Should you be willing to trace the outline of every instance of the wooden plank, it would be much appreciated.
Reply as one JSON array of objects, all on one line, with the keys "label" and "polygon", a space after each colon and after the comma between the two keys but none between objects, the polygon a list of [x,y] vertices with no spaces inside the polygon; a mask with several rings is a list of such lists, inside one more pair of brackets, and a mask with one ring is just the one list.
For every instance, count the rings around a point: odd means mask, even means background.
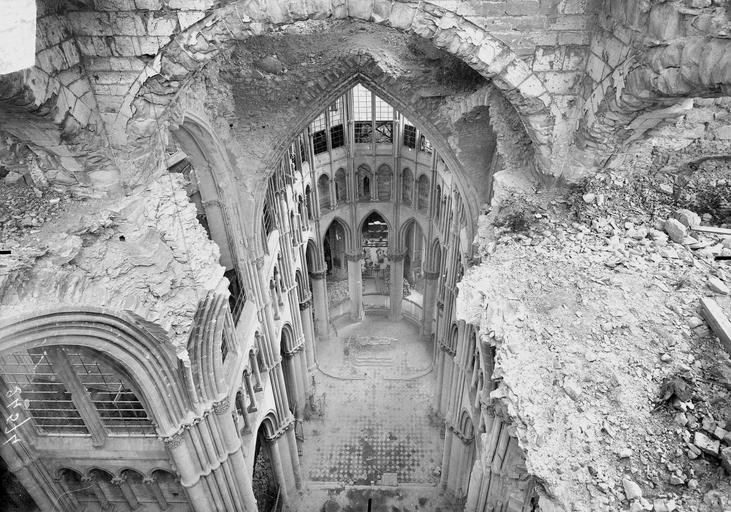
[{"label": "wooden plank", "polygon": [[724,235],[731,235],[731,229],[717,227],[707,226],[696,226],[689,229],[699,232],[715,234]]},{"label": "wooden plank", "polygon": [[712,298],[704,297],[699,300],[701,301],[702,313],[712,330],[719,338],[726,351],[731,354],[731,323],[726,315],[717,303]]}]

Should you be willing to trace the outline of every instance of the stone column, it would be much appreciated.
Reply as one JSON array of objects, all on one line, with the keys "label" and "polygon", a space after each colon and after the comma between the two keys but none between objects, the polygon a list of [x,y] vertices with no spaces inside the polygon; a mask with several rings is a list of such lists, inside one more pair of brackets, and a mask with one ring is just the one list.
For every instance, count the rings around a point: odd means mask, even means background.
[{"label": "stone column", "polygon": [[325,275],[327,271],[324,270],[310,273],[312,290],[312,295],[315,323],[314,330],[316,334],[327,336],[329,329],[329,319],[327,291]]},{"label": "stone column", "polygon": [[425,338],[430,338],[433,331],[433,324],[435,308],[435,303],[437,291],[439,274],[438,272],[431,272],[427,271],[425,274],[425,292],[423,298],[423,314],[421,334]]},{"label": "stone column", "polygon": [[249,370],[244,370],[244,381],[247,393],[249,395],[250,403],[247,409],[248,412],[257,412],[257,406],[256,402],[255,393],[251,382],[251,378]]},{"label": "stone column", "polygon": [[278,444],[278,440],[281,438],[273,438],[269,440],[270,453],[272,465],[278,482],[280,486],[280,494],[285,503],[289,503],[288,485],[281,458],[280,450]]},{"label": "stone column", "polygon": [[158,483],[155,479],[150,477],[151,478],[146,478],[142,481],[145,483],[158,504],[159,508],[163,511],[167,510],[170,506],[163,494],[162,490]]},{"label": "stone column", "polygon": [[208,495],[205,489],[205,484],[195,470],[196,465],[189,447],[184,438],[185,433],[178,433],[164,440],[167,449],[174,463],[180,477],[180,482],[186,493],[192,507],[195,512],[209,512],[212,508],[213,504]]},{"label": "stone column", "polygon": [[87,476],[82,478],[82,482],[85,487],[90,487],[93,493],[94,493],[98,500],[102,510],[106,511],[109,510],[113,510],[113,505],[109,501],[99,483],[92,477]]},{"label": "stone column", "polygon": [[230,398],[226,397],[214,405],[213,410],[226,452],[230,454],[229,459],[234,472],[235,484],[238,489],[242,503],[244,512],[255,512],[258,510],[256,500],[253,493],[253,489],[251,477],[248,471],[244,457],[240,438],[237,432],[231,415],[228,413],[230,408]]},{"label": "stone column", "polygon": [[275,284],[272,279],[269,286],[270,290],[271,304],[273,312],[274,320],[279,320],[280,318],[279,307],[279,303],[276,291]]},{"label": "stone column", "polygon": [[258,392],[263,390],[261,376],[260,371],[256,357],[255,350],[257,349],[254,349],[249,352],[249,362],[254,378],[254,391]]},{"label": "stone column", "polygon": [[118,486],[121,492],[128,504],[131,510],[135,510],[141,506],[137,499],[131,487],[124,476],[112,479],[112,483],[117,486]]},{"label": "stone column", "polygon": [[[50,475],[45,479],[40,479],[36,476],[38,472],[33,470],[33,466],[39,464],[31,447],[22,441],[14,442],[7,438],[3,428],[0,432],[0,454],[8,466],[8,468],[16,477],[33,499],[37,506],[44,512],[60,510],[67,512],[75,512],[78,508],[72,495],[58,496],[54,498],[58,493],[50,483]],[[53,503],[57,500],[59,504]]]},{"label": "stone column", "polygon": [[305,338],[307,369],[310,370],[315,367],[315,343],[314,328],[312,320],[312,307],[311,309],[312,296],[310,295],[306,299],[299,303],[300,314]]},{"label": "stone column", "polygon": [[478,512],[478,506],[480,495],[480,490],[482,486],[482,479],[483,473],[480,460],[476,460],[473,465],[470,477],[464,512]]},{"label": "stone column", "polygon": [[251,421],[246,410],[245,406],[241,409],[243,413],[242,416],[244,423],[244,434],[248,434],[252,432],[252,428]]},{"label": "stone column", "polygon": [[403,280],[403,267],[404,253],[394,253],[389,255],[390,269],[390,277],[391,285],[390,289],[391,317],[391,321],[399,321],[402,317]]},{"label": "stone column", "polygon": [[292,460],[292,465],[295,481],[295,485],[298,490],[302,490],[302,480],[299,459],[298,448],[295,433],[295,422],[293,422],[287,429],[285,434],[289,448],[289,452]]},{"label": "stone column", "polygon": [[363,288],[361,266],[363,258],[362,253],[353,253],[355,254],[346,253],[346,258],[348,262],[348,283],[351,307],[350,312],[350,316],[351,320],[362,320],[363,316],[363,303],[362,292]]},{"label": "stone column", "polygon": [[453,434],[448,427],[445,427],[446,431],[443,455],[440,479],[439,487],[440,491],[446,490],[449,476],[450,463],[452,446],[453,438]]},{"label": "stone column", "polygon": [[[54,482],[56,482],[59,487],[63,492],[63,495],[73,508],[73,510],[77,510],[81,509],[80,503],[78,501],[74,493],[65,482],[62,473],[59,478],[54,478]],[[49,502],[48,507],[43,510],[52,510],[52,506]]]}]

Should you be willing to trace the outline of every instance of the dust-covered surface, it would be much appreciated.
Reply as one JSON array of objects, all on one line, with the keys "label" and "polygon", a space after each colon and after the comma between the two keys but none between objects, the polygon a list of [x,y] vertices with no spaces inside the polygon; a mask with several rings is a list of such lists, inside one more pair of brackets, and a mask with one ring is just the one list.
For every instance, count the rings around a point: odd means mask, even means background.
[{"label": "dust-covered surface", "polygon": [[[643,510],[722,511],[731,508],[731,484],[721,461],[731,455],[731,370],[729,357],[701,317],[698,298],[712,296],[730,316],[731,299],[709,289],[709,277],[731,285],[731,264],[714,256],[731,254],[730,244],[719,236],[694,233],[684,244],[673,243],[664,232],[656,229],[674,208],[669,196],[650,207],[629,190],[653,190],[653,179],[639,187],[627,170],[622,174],[600,174],[564,199],[562,194],[534,196],[530,204],[518,197],[480,220],[482,263],[466,272],[458,298],[458,317],[480,325],[482,337],[497,346],[495,378],[500,385],[492,395],[513,421],[531,473],[537,477],[559,510]],[[629,500],[637,490],[643,495]]]},{"label": "dust-covered surface", "polygon": [[0,212],[4,237],[0,248],[7,254],[0,254],[0,322],[4,323],[15,317],[50,308],[70,306],[83,310],[87,306],[131,311],[165,328],[176,348],[184,348],[198,302],[221,281],[223,269],[218,263],[218,247],[209,240],[204,229],[197,221],[195,206],[188,201],[180,176],[168,175],[155,181],[139,194],[116,200],[74,200],[49,190],[42,193],[30,187],[0,185],[0,197],[5,205]]}]

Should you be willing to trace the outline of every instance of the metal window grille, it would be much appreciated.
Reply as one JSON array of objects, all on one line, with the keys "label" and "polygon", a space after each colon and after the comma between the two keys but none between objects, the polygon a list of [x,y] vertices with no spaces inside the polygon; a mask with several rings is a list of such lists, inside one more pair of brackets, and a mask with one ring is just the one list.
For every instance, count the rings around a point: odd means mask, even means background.
[{"label": "metal window grille", "polygon": [[125,435],[156,435],[155,429],[148,416],[142,404],[126,382],[109,366],[103,361],[79,349],[71,347],[63,349],[76,374],[88,393],[100,417],[102,424],[109,430],[110,434]]},{"label": "metal window grille", "polygon": [[372,125],[370,121],[354,121],[354,143],[371,143],[373,140]]},{"label": "metal window grille", "polygon": [[229,300],[229,304],[234,323],[237,324],[243,310],[246,300],[246,291],[242,285],[237,272],[236,269],[230,269],[225,272],[224,276],[228,279],[229,283],[228,289],[230,293]]},{"label": "metal window grille", "polygon": [[323,153],[327,151],[327,141],[326,132],[323,128],[322,130],[318,131],[313,134],[313,150],[315,154]]},{"label": "metal window grille", "polygon": [[71,394],[56,373],[44,350],[40,348],[17,351],[8,355],[0,356],[0,375],[9,388],[17,387],[21,389],[20,398],[37,432],[43,434],[88,435],[88,430],[71,398]]},{"label": "metal window grille", "polygon": [[415,149],[416,145],[416,129],[413,125],[406,124],[404,127],[403,138],[403,142],[404,146],[411,147],[409,148]]},{"label": "metal window grille", "polygon": [[334,103],[329,107],[328,115],[329,117],[329,123],[331,127],[338,125],[343,123],[343,107],[342,97]]},{"label": "metal window grille", "polygon": [[335,126],[331,126],[330,130],[331,140],[331,147],[334,149],[340,147],[344,145],[344,126],[341,124]]},{"label": "metal window grille", "polygon": [[378,143],[393,143],[393,121],[377,121],[376,123],[375,142]]},{"label": "metal window grille", "polygon": [[381,121],[393,121],[394,114],[394,110],[392,106],[382,99],[376,95],[375,98],[375,119]]},{"label": "metal window grille", "polygon": [[369,121],[372,119],[372,115],[371,92],[360,84],[358,84],[353,89],[353,94],[354,114],[353,119],[356,121]]}]

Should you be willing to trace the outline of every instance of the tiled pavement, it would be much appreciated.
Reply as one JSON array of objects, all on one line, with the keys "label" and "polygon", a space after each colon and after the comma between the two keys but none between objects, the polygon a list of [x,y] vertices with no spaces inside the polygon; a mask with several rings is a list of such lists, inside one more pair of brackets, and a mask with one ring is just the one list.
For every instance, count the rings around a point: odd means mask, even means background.
[{"label": "tiled pavement", "polygon": [[[435,381],[434,371],[425,375],[431,364],[432,345],[419,340],[416,328],[405,322],[394,323],[378,317],[369,318],[357,324],[337,326],[340,339],[331,339],[324,354],[322,345],[318,346],[318,364],[331,375],[346,375],[336,362],[348,362],[357,370],[356,379],[335,378],[318,371],[316,375],[315,396],[322,416],[316,415],[304,424],[305,438],[302,465],[307,479],[314,482],[353,485],[393,485],[410,484],[433,485],[437,484],[442,451],[441,427],[430,413],[429,405],[433,396]],[[368,338],[376,344],[363,350],[343,354],[344,340],[351,336]],[[389,344],[379,344],[378,336],[392,338]],[[415,375],[423,376],[409,379]]]}]

